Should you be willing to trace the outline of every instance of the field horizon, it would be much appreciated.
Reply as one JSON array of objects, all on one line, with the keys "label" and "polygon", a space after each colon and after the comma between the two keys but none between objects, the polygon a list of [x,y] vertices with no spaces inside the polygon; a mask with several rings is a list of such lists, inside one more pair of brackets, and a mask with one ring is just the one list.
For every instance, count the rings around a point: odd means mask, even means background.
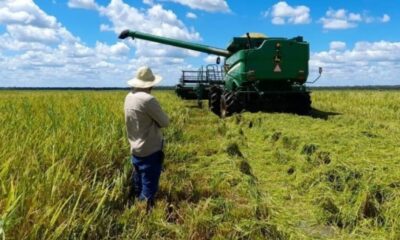
[{"label": "field horizon", "polygon": [[[336,85],[328,86],[314,86],[308,85],[307,88],[311,90],[400,90],[400,85],[395,84],[393,85],[352,85],[334,86]],[[125,90],[129,91],[131,87],[16,87],[10,86],[8,87],[0,87],[0,91],[5,91],[36,90],[79,90],[93,90],[97,91],[116,90]],[[158,91],[159,90],[172,90],[176,88],[176,85],[161,85],[156,87],[155,85],[154,90]]]}]

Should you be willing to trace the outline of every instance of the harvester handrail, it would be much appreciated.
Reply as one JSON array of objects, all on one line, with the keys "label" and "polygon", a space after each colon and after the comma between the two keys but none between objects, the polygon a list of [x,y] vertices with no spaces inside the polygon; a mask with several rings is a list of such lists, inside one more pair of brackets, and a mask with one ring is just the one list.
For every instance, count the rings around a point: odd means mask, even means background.
[{"label": "harvester handrail", "polygon": [[119,36],[120,39],[124,39],[128,37],[132,37],[132,39],[137,38],[150,41],[159,43],[178,47],[192,50],[202,52],[219,56],[229,57],[231,54],[228,50],[213,47],[201,44],[188,42],[180,40],[164,37],[158,36],[137,31],[124,30]]}]

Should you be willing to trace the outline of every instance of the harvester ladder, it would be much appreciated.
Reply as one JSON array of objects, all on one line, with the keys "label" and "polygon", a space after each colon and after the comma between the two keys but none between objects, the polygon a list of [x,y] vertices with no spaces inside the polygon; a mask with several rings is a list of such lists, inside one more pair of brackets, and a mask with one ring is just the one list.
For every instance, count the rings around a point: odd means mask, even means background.
[{"label": "harvester ladder", "polygon": [[206,68],[206,81],[209,82],[217,81],[221,81],[223,80],[222,69],[217,65],[207,65]]}]

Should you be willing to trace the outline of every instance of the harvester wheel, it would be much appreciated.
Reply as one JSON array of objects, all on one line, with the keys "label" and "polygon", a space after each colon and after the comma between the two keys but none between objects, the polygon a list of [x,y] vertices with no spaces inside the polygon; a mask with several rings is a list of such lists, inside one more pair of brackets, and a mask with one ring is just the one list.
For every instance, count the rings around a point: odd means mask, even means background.
[{"label": "harvester wheel", "polygon": [[298,114],[302,115],[306,115],[310,113],[311,109],[311,99],[309,93],[301,93],[296,96],[294,107],[295,105],[295,107],[294,111]]},{"label": "harvester wheel", "polygon": [[220,110],[221,116],[222,118],[230,116],[235,113],[239,113],[242,109],[241,105],[237,96],[235,92],[225,92],[221,95]]},{"label": "harvester wheel", "polygon": [[219,116],[221,116],[220,108],[221,90],[218,86],[213,85],[213,86],[210,87],[209,94],[209,107],[211,111],[215,114]]}]

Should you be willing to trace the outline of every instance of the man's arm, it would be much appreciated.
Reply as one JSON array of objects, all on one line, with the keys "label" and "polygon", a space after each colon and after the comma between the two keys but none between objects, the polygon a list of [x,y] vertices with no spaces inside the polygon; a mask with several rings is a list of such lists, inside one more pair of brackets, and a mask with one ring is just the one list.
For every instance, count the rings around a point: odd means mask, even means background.
[{"label": "man's arm", "polygon": [[146,108],[147,112],[152,119],[157,123],[160,128],[163,128],[168,126],[169,124],[169,119],[165,112],[162,109],[158,102],[155,98],[152,98],[151,100],[146,103]]}]

